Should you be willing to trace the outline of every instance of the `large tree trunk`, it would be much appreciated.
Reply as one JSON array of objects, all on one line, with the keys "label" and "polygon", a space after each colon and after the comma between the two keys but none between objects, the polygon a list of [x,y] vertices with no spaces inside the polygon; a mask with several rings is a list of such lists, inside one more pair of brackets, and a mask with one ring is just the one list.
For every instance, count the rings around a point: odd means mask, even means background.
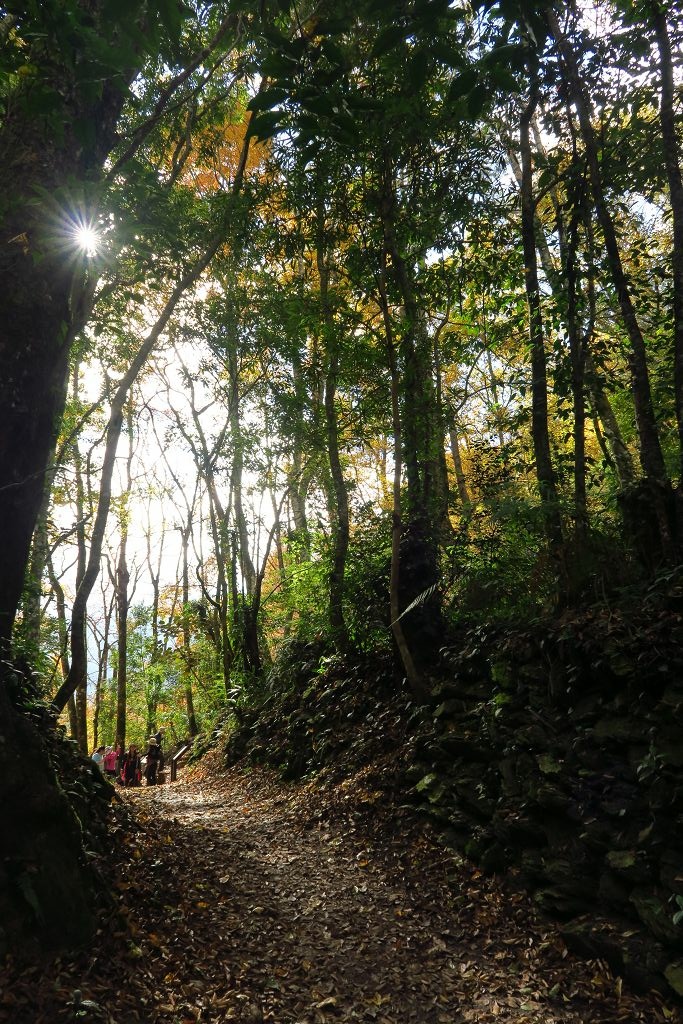
[{"label": "large tree trunk", "polygon": [[62,789],[58,784],[46,748],[46,740],[32,723],[11,705],[9,693],[12,680],[7,667],[0,664],[0,720],[3,725],[4,742],[0,743],[0,797],[4,819],[8,824],[0,830],[0,958],[6,954],[35,957],[47,947],[84,944],[96,923],[90,905],[91,880],[84,864],[80,827]]},{"label": "large tree trunk", "polygon": [[[45,118],[36,116],[23,95],[15,95],[0,131],[0,218],[6,254],[3,264],[3,321],[0,336],[0,405],[3,411],[3,428],[0,434],[0,624],[0,645],[8,655],[12,628],[21,594],[34,530],[45,489],[47,466],[56,441],[64,406],[71,343],[88,315],[92,292],[84,258],[69,235],[70,218],[89,214],[74,196],[73,181],[96,182],[114,138],[130,75],[124,74],[102,82],[100,91],[82,88],[76,76],[80,75],[79,52],[64,55],[53,40],[54,51],[47,50],[44,38],[37,38],[35,62],[44,78],[38,86],[26,75],[25,89],[44,87],[57,107],[49,112],[49,124],[59,125],[59,131],[46,131]],[[78,127],[88,124],[91,137],[88,146],[76,135]]]}]

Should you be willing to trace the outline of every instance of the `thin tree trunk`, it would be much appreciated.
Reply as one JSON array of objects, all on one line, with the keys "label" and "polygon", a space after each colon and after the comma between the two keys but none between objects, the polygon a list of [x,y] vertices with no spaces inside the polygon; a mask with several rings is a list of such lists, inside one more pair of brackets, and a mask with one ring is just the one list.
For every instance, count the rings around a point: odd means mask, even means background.
[{"label": "thin tree trunk", "polygon": [[95,636],[95,641],[97,649],[97,663],[98,667],[95,688],[93,707],[92,727],[93,741],[93,749],[97,749],[98,744],[100,713],[103,683],[102,668],[102,646],[100,642],[99,637]]},{"label": "thin tree trunk", "polygon": [[577,257],[579,220],[580,214],[579,205],[580,197],[573,177],[578,171],[575,154],[571,172],[569,201],[571,209],[567,235],[562,244],[567,293],[566,325],[570,351],[573,413],[574,485],[574,502],[575,536],[579,549],[584,545],[588,529],[586,478],[585,411],[585,346],[579,326],[577,280],[578,282]]},{"label": "thin tree trunk", "polygon": [[390,582],[390,609],[392,633],[405,671],[408,685],[415,696],[423,700],[428,694],[428,689],[416,665],[403,629],[400,604],[401,545],[403,531],[401,509],[402,457],[403,448],[400,403],[399,378],[393,333],[386,287],[385,253],[379,280],[380,300],[385,330],[385,339],[391,383],[392,428],[394,437],[394,466],[392,500],[392,532]]},{"label": "thin tree trunk", "polygon": [[547,377],[544,337],[536,254],[535,229],[535,207],[533,196],[532,161],[530,139],[530,125],[538,100],[538,88],[534,83],[531,98],[520,119],[521,187],[521,225],[524,257],[526,294],[529,313],[529,333],[531,352],[532,384],[532,437],[536,467],[536,473],[548,540],[555,554],[559,555],[562,544],[562,529],[554,470],[552,464],[548,426]]},{"label": "thin tree trunk", "polygon": [[[672,216],[673,236],[672,266],[673,276],[673,341],[675,404],[677,420],[679,452],[679,478],[683,483],[683,179],[681,173],[677,126],[674,106],[676,91],[674,75],[671,42],[667,25],[665,4],[652,3],[653,22],[660,58],[660,80],[661,86],[660,109],[660,121],[665,165],[668,183]],[[679,482],[679,493],[683,484]]]},{"label": "thin tree trunk", "polygon": [[443,631],[441,597],[438,587],[439,575],[439,532],[447,511],[447,494],[440,493],[439,458],[443,459],[444,433],[438,434],[435,419],[435,406],[432,370],[432,348],[424,320],[419,310],[412,276],[399,245],[396,229],[396,205],[395,184],[390,156],[385,151],[382,170],[383,176],[381,211],[385,253],[390,257],[392,273],[402,301],[406,326],[401,345],[404,355],[402,380],[396,379],[402,390],[401,426],[407,483],[407,508],[402,534],[401,598],[407,605],[423,594],[426,599],[411,610],[410,617],[402,628],[411,637],[412,650],[419,649],[426,663],[434,658]]},{"label": "thin tree trunk", "polygon": [[445,439],[448,432],[446,428],[446,415],[444,409],[441,354],[440,341],[442,331],[448,320],[448,315],[435,331],[433,341],[433,351],[434,381],[436,436],[441,438],[440,443],[435,446],[436,468],[437,474],[436,491],[441,496],[440,507],[440,526],[443,536],[447,537],[452,533],[452,529],[449,512],[449,486]]},{"label": "thin tree trunk", "polygon": [[[60,647],[59,660],[60,677],[63,683],[68,676],[70,668],[69,661],[69,630],[66,613],[66,601],[64,591],[60,581],[57,577],[55,572],[51,553],[47,555],[47,565],[51,588],[55,596]],[[70,735],[77,743],[78,729],[78,717],[75,699],[72,693],[68,701],[67,707]]]},{"label": "thin tree trunk", "polygon": [[635,472],[631,455],[625,443],[616,417],[608,397],[597,378],[597,373],[591,355],[586,353],[586,379],[593,407],[602,424],[605,437],[609,445],[610,456],[613,461],[620,487],[624,489],[630,487],[635,482]]},{"label": "thin tree trunk", "polygon": [[667,499],[670,485],[663,457],[652,399],[645,343],[637,317],[621,258],[614,221],[607,203],[595,132],[592,121],[590,104],[583,85],[576,55],[569,40],[561,28],[556,12],[550,8],[546,12],[547,22],[562,58],[568,98],[576,109],[582,136],[594,203],[604,240],[608,263],[615,288],[622,318],[631,346],[630,363],[635,410],[640,442],[640,456],[643,469],[651,487],[651,497],[657,521],[662,553],[667,560],[673,556],[673,541]]},{"label": "thin tree trunk", "polygon": [[[61,678],[65,680],[69,671],[68,638],[69,639],[66,611],[66,603],[64,591],[60,581],[56,575],[51,555],[48,551],[46,562],[51,588],[55,596],[58,633],[60,644],[59,665]],[[76,736],[75,728],[71,728],[71,736]],[[76,726],[74,721],[71,725]]]},{"label": "thin tree trunk", "polygon": [[240,385],[236,347],[237,343],[236,331],[231,333],[228,355],[228,363],[230,386],[229,409],[229,417],[233,450],[231,474],[231,487],[233,507],[235,515],[235,523],[239,540],[239,558],[241,575],[244,581],[246,595],[249,599],[254,592],[256,573],[250,550],[250,542],[243,502],[244,442],[240,412]]},{"label": "thin tree trunk", "polygon": [[[319,194],[317,206],[316,233],[316,259],[319,281],[321,308],[327,366],[325,384],[324,402],[328,458],[335,502],[333,559],[329,585],[329,612],[330,624],[335,641],[341,651],[348,647],[348,636],[343,607],[344,586],[350,527],[348,495],[339,453],[339,429],[336,402],[336,391],[339,362],[339,340],[337,328],[333,318],[329,295],[330,273],[326,255],[325,226],[325,206],[323,196]],[[323,187],[319,180],[319,190]]]},{"label": "thin tree trunk", "polygon": [[110,633],[111,619],[113,612],[115,596],[107,603],[103,586],[102,593],[104,616],[101,638],[101,646],[98,653],[98,669],[93,720],[94,747],[97,747],[100,730],[99,726],[102,708],[102,696],[105,691],[108,673],[110,648]]},{"label": "thin tree trunk", "polygon": [[183,649],[182,653],[183,675],[183,684],[189,736],[194,737],[199,733],[195,712],[192,685],[191,654],[191,638],[189,614],[189,569],[188,558],[189,540],[192,528],[191,510],[188,509],[188,521],[181,529],[182,549],[182,632]]},{"label": "thin tree trunk", "polygon": [[177,489],[182,495],[186,510],[186,519],[184,524],[178,527],[181,536],[182,564],[182,599],[181,622],[182,648],[181,655],[182,681],[188,727],[188,735],[194,738],[199,732],[195,710],[192,683],[192,651],[189,602],[189,544],[192,533],[194,506],[196,501],[199,478],[198,476],[192,501],[188,501],[186,494],[164,447],[162,446],[163,457]]},{"label": "thin tree trunk", "polygon": [[[635,476],[632,460],[607,394],[601,384],[590,351],[589,341],[595,316],[593,311],[590,318],[591,325],[584,334],[581,343],[583,348],[585,380],[593,406],[602,423],[604,430],[604,436],[609,446],[608,461],[615,466],[620,487],[624,488],[633,484]],[[564,282],[554,264],[540,221],[536,215],[535,222],[536,243],[542,269],[556,299],[560,301],[564,296]],[[521,169],[514,153],[509,151],[510,164],[518,184],[521,188]],[[594,288],[591,280],[589,284],[591,310],[595,304],[593,294]],[[557,217],[561,217],[560,205],[557,201],[555,205]],[[587,229],[590,241],[592,234],[589,222]],[[589,256],[589,264],[594,261]]]},{"label": "thin tree trunk", "polygon": [[472,503],[468,488],[461,457],[459,443],[458,430],[454,420],[452,420],[449,432],[450,447],[458,493],[464,511],[470,510]]},{"label": "thin tree trunk", "polygon": [[127,554],[130,496],[132,485],[132,465],[134,450],[132,408],[129,402],[126,412],[128,438],[129,444],[126,465],[126,481],[119,521],[119,553],[115,575],[115,587],[118,663],[115,744],[125,749],[126,745],[126,725],[128,677],[127,673],[129,592],[130,574],[127,561]]},{"label": "thin tree trunk", "polygon": [[166,327],[180,299],[189,287],[194,284],[208,264],[220,245],[221,238],[216,238],[192,268],[185,273],[174,289],[156,323],[141,346],[118,386],[111,403],[111,410],[106,432],[105,452],[101,472],[101,481],[98,505],[92,532],[88,564],[75,598],[72,610],[72,664],[69,676],[54,698],[53,704],[59,711],[63,710],[70,693],[74,691],[87,672],[87,654],[85,646],[85,626],[87,602],[99,572],[102,546],[111,500],[111,483],[117,448],[123,420],[123,409],[131,388]]},{"label": "thin tree trunk", "polygon": [[[78,440],[74,438],[73,453],[75,480],[76,538],[77,544],[76,590],[81,586],[85,573],[87,564],[85,491],[82,460]],[[87,670],[85,666],[74,691],[77,729],[76,738],[80,750],[84,753],[88,753],[87,723]],[[73,370],[72,386],[75,398],[79,389],[80,367],[77,361]],[[86,647],[87,614],[85,609],[82,624],[82,645]],[[72,638],[72,664],[74,655]]]}]

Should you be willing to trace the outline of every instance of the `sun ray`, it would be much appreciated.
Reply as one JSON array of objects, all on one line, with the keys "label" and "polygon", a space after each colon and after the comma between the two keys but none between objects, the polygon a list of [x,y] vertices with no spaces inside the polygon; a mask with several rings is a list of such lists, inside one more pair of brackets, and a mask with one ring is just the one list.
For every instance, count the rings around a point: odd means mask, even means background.
[{"label": "sun ray", "polygon": [[77,220],[74,224],[72,234],[76,245],[85,255],[90,257],[96,255],[100,244],[100,236],[92,224],[86,221]]}]

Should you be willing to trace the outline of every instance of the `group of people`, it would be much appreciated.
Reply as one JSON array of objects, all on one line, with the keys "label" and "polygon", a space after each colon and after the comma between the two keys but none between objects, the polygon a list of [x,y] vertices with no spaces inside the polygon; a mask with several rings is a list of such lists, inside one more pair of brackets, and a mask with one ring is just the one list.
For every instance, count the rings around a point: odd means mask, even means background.
[{"label": "group of people", "polygon": [[157,732],[154,736],[149,737],[147,751],[143,759],[136,744],[131,744],[125,752],[122,744],[116,747],[101,745],[92,753],[92,759],[109,779],[127,787],[140,786],[144,777],[148,785],[154,785],[161,781],[164,764],[161,732]]}]

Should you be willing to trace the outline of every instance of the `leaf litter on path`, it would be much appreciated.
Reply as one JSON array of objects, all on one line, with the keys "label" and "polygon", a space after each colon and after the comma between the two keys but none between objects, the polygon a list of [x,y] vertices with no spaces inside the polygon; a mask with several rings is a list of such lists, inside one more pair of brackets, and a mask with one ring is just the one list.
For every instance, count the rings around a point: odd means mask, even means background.
[{"label": "leaf litter on path", "polygon": [[229,1022],[288,1024],[505,1024],[639,1024],[683,1024],[680,1010],[655,993],[634,995],[599,961],[578,961],[568,954],[555,928],[536,914],[528,900],[444,849],[410,816],[385,815],[367,777],[326,792],[311,786],[286,787],[260,771],[201,767],[186,781],[124,794],[132,813],[131,824],[118,832],[114,872],[118,914],[103,924],[89,950],[26,969],[9,967],[0,978],[0,1023],[5,1024],[134,1024],[225,1024]]}]

